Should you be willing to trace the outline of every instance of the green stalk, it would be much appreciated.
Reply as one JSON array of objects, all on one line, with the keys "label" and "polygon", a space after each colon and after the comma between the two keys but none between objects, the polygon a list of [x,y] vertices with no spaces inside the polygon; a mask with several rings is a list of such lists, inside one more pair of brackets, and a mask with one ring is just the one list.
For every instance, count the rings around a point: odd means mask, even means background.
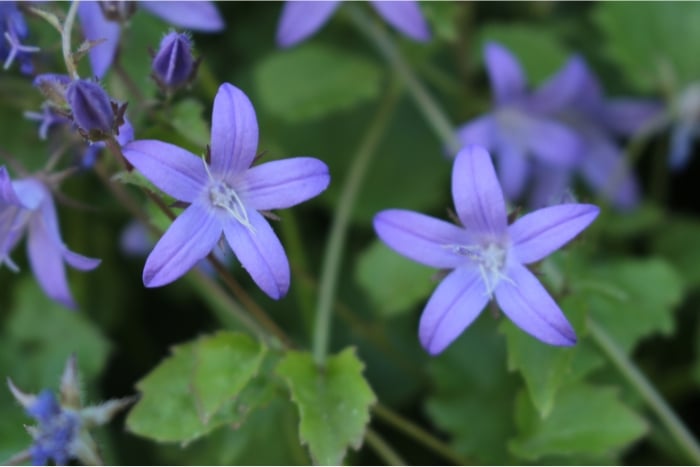
[{"label": "green stalk", "polygon": [[353,160],[347,176],[343,184],[339,197],[339,203],[332,224],[328,240],[326,245],[320,277],[319,295],[315,313],[314,331],[312,348],[315,361],[319,366],[323,366],[328,352],[332,310],[342,258],[343,251],[352,212],[360,187],[363,181],[368,167],[397,103],[399,94],[397,85],[393,82],[390,89],[386,93],[374,118],[369,127]]},{"label": "green stalk", "polygon": [[693,436],[663,398],[638,368],[634,364],[606,331],[592,319],[588,319],[588,327],[590,334],[599,346],[627,380],[638,392],[649,406],[653,410],[674,440],[694,465],[700,465],[700,447]]},{"label": "green stalk", "polygon": [[387,465],[396,466],[400,466],[409,465],[400,456],[381,436],[371,429],[368,428],[365,434],[365,439],[381,459],[385,461]]}]

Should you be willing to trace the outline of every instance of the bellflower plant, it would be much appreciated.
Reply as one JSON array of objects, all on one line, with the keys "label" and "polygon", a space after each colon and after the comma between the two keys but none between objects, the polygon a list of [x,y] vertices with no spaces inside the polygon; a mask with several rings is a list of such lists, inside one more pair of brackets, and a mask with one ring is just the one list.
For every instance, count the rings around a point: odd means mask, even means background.
[{"label": "bellflower plant", "polygon": [[[121,35],[121,23],[127,19],[129,15],[114,15],[113,12],[133,12],[134,2],[106,2],[84,1],[80,3],[78,11],[85,38],[92,41],[105,40],[89,50],[89,57],[93,73],[97,78],[102,78],[109,68],[114,58]],[[217,8],[212,1],[139,1],[138,6],[161,18],[172,25],[200,32],[219,32],[225,27],[224,22]],[[110,8],[103,7],[101,3],[115,4]],[[122,8],[118,4],[127,5]]]},{"label": "bellflower plant", "polygon": [[458,127],[457,136],[462,145],[475,144],[481,145],[496,155],[498,173],[506,198],[514,202],[523,196],[532,172],[533,161],[538,161],[553,169],[573,167],[581,158],[581,140],[574,131],[554,118],[553,114],[569,101],[569,95],[574,89],[567,89],[560,96],[555,96],[541,88],[533,93],[528,93],[525,77],[520,65],[512,54],[505,47],[493,42],[485,44],[484,55],[494,99],[493,111]]},{"label": "bellflower plant", "polygon": [[[334,1],[285,1],[278,26],[276,40],[279,47],[290,47],[299,43],[315,33],[325,24],[340,5],[341,0]],[[430,32],[427,24],[416,1],[402,1],[398,2],[384,1],[370,1],[370,3],[380,16],[392,26],[408,37],[419,42],[424,42],[430,40]]]},{"label": "bellflower plant", "polygon": [[20,71],[25,74],[31,74],[34,69],[30,59],[29,54],[39,50],[37,47],[27,46],[20,43],[28,37],[29,31],[25,18],[20,10],[16,1],[0,2],[0,59],[4,64],[4,69],[8,69],[16,58],[20,65]]},{"label": "bellflower plant", "polygon": [[28,254],[33,272],[47,296],[69,308],[74,308],[75,304],[68,288],[64,266],[64,262],[77,269],[84,271],[92,270],[100,264],[100,260],[86,257],[69,250],[61,240],[55,206],[49,187],[40,178],[30,178],[12,181],[5,167],[0,167],[0,265],[5,264],[13,271],[18,271],[17,267],[9,255],[26,231]]},{"label": "bellflower plant", "polygon": [[452,270],[431,296],[420,319],[419,338],[425,349],[432,355],[439,354],[469,326],[494,296],[503,311],[517,326],[545,343],[560,346],[570,346],[576,342],[575,332],[558,306],[526,265],[541,260],[571,240],[594,220],[600,211],[596,206],[584,204],[563,204],[542,209],[524,216],[508,227],[505,201],[488,152],[480,146],[471,145],[461,150],[455,158],[452,175],[452,191],[457,215],[464,228],[414,212],[402,210],[386,210],[374,216],[374,227],[380,239],[397,252],[415,261],[434,267]]},{"label": "bellflower plant", "polygon": [[162,286],[179,278],[201,259],[210,253],[223,234],[238,259],[260,288],[272,298],[278,299],[287,293],[290,279],[289,264],[283,248],[275,233],[259,211],[290,207],[317,195],[326,189],[330,180],[327,166],[316,158],[302,157],[270,162],[251,168],[256,155],[258,140],[258,127],[254,108],[246,95],[233,85],[225,83],[220,86],[215,98],[212,116],[211,161],[206,161],[183,149],[165,142],[150,140],[139,140],[126,145],[123,151],[125,158],[156,186],[171,196],[190,205],[177,218],[159,241],[147,259],[143,274],[143,282],[148,287]]}]

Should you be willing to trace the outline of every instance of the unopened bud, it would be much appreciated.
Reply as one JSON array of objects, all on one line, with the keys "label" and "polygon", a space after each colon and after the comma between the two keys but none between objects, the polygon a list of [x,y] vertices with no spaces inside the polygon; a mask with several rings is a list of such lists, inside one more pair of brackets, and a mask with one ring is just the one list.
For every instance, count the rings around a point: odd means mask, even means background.
[{"label": "unopened bud", "polygon": [[104,89],[97,83],[86,80],[76,80],[71,83],[66,91],[66,100],[71,109],[73,120],[81,134],[86,138],[92,141],[104,140],[114,134],[117,127],[117,118],[115,106]]},{"label": "unopened bud", "polygon": [[195,60],[192,54],[192,42],[186,34],[174,32],[169,32],[162,40],[158,51],[153,60],[152,67],[152,75],[160,87],[165,91],[172,91],[188,83],[192,78],[196,70],[198,64]]},{"label": "unopened bud", "polygon": [[72,80],[68,75],[56,74],[46,73],[48,74],[41,74],[35,77],[33,84],[50,102],[59,107],[64,107],[67,105],[65,95],[66,91]]}]

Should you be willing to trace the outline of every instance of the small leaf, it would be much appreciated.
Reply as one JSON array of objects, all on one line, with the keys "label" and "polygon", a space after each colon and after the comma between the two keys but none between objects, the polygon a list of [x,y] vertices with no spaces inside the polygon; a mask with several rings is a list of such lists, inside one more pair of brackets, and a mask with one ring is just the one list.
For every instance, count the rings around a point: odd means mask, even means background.
[{"label": "small leaf", "polygon": [[355,272],[358,282],[367,293],[375,306],[376,313],[383,316],[392,316],[400,313],[425,300],[436,286],[435,282],[431,278],[436,274],[435,270],[410,260],[391,250],[380,241],[376,241],[361,254]]},{"label": "small leaf", "polygon": [[300,437],[303,443],[307,444],[315,463],[323,465],[338,465],[342,462],[348,446],[358,449],[362,442],[366,427],[369,421],[369,408],[376,401],[376,397],[362,375],[363,365],[358,359],[353,349],[347,349],[336,356],[327,359],[325,368],[321,369],[317,366],[310,354],[301,352],[290,352],[282,360],[277,368],[277,372],[288,384],[293,400],[298,408],[300,416]]},{"label": "small leaf", "polygon": [[[136,385],[143,395],[127,417],[127,427],[134,433],[163,442],[188,442],[206,434],[224,424],[242,423],[253,408],[267,400],[257,385],[254,391],[249,391],[248,386],[261,364],[264,348],[246,336],[236,333],[222,332],[214,336],[199,339],[173,348],[173,355],[167,358]],[[233,366],[226,358],[236,361],[239,366]]]},{"label": "small leaf", "polygon": [[528,396],[522,391],[518,396],[516,404],[516,419],[519,435],[509,443],[510,450],[520,458],[533,462],[546,455],[602,455],[614,450],[621,449],[644,434],[647,430],[646,422],[619,400],[614,389],[577,384],[562,389],[552,410],[547,417],[542,417],[531,403]]},{"label": "small leaf", "polygon": [[254,72],[261,104],[275,115],[291,122],[317,118],[329,113],[349,108],[363,101],[377,97],[381,91],[382,77],[381,69],[373,62],[359,55],[340,49],[314,44],[305,44],[288,51],[273,53],[260,62]]},{"label": "small leaf", "polygon": [[204,107],[198,100],[191,99],[185,99],[177,103],[172,110],[169,121],[173,128],[190,141],[203,149],[209,143],[210,135],[209,127],[203,115]]}]

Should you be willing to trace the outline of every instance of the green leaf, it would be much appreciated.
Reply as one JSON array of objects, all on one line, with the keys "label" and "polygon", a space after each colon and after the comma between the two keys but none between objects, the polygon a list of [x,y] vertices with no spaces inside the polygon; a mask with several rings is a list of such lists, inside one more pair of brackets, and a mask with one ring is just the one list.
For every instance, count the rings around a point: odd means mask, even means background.
[{"label": "green leaf", "polygon": [[677,82],[682,85],[696,80],[700,74],[700,64],[692,47],[687,45],[700,42],[700,30],[697,26],[700,22],[700,4],[696,2],[602,2],[597,5],[594,19],[605,35],[606,52],[621,68],[629,82],[643,90],[651,90],[658,87],[669,71],[674,75]]},{"label": "green leaf", "polygon": [[430,418],[437,427],[449,434],[452,447],[459,453],[466,456],[470,463],[503,465],[512,463],[512,457],[504,447],[508,440],[515,432],[513,416],[516,390],[518,379],[507,371],[505,340],[496,332],[496,323],[488,313],[483,313],[444,353],[430,361],[428,369],[433,385],[433,391],[427,400],[426,409]]},{"label": "green leaf", "polygon": [[589,297],[590,312],[595,318],[626,351],[630,351],[641,338],[657,333],[670,334],[673,329],[673,318],[672,311],[682,298],[682,281],[674,269],[661,259],[653,258],[641,260],[618,260],[584,271],[574,279],[573,284],[576,291]]},{"label": "green leaf", "polygon": [[652,237],[653,249],[671,263],[683,278],[686,285],[694,287],[700,285],[700,269],[698,265],[700,261],[700,248],[692,247],[700,236],[700,222],[694,218],[686,217],[675,217],[663,221],[661,228],[656,229]]},{"label": "green leaf", "polygon": [[421,8],[426,18],[430,24],[435,37],[451,42],[458,40],[458,4],[451,2],[421,2]]},{"label": "green leaf", "polygon": [[548,78],[564,64],[568,56],[568,51],[561,46],[562,42],[554,33],[540,26],[517,24],[488,24],[481,28],[478,41],[479,49],[476,55],[483,58],[483,45],[488,41],[495,41],[508,48],[515,56],[521,64],[530,83],[536,85]]},{"label": "green leaf", "polygon": [[614,450],[621,449],[644,434],[648,430],[645,421],[619,401],[614,389],[578,384],[561,389],[557,402],[548,416],[542,417],[532,404],[524,391],[519,394],[516,403],[516,418],[519,435],[509,443],[510,450],[519,457],[532,462],[546,455],[602,455]]},{"label": "green leaf", "polygon": [[327,358],[325,368],[321,369],[316,365],[311,354],[302,352],[290,352],[282,360],[277,368],[277,373],[285,379],[291,392],[292,399],[297,406],[300,416],[300,427],[299,432],[302,443],[307,444],[315,463],[323,465],[340,465],[349,446],[359,449],[370,417],[369,408],[376,401],[376,397],[362,375],[363,365],[356,356],[354,350],[349,348],[337,355]]},{"label": "green leaf", "polygon": [[379,241],[375,241],[361,254],[355,270],[355,274],[358,282],[373,302],[376,313],[383,316],[392,316],[408,310],[413,306],[427,298],[435,287],[435,282],[430,279],[435,275],[435,270],[405,258],[392,250]]},{"label": "green leaf", "polygon": [[567,383],[581,378],[604,362],[587,341],[582,341],[585,325],[585,296],[569,296],[559,304],[576,330],[579,341],[576,346],[565,348],[552,346],[544,344],[518,328],[509,321],[505,321],[501,327],[506,336],[508,347],[508,366],[511,371],[518,370],[524,378],[528,391],[534,405],[542,416],[546,417],[555,406],[555,398],[560,388]]},{"label": "green leaf", "polygon": [[173,107],[169,122],[175,130],[190,141],[203,149],[209,144],[210,136],[210,131],[206,120],[203,115],[204,107],[200,101],[189,98],[179,102]]},{"label": "green leaf", "polygon": [[265,384],[248,386],[260,367],[266,349],[246,335],[229,332],[222,332],[215,335],[177,346],[173,348],[173,355],[167,358],[136,385],[143,395],[127,417],[127,426],[134,433],[163,442],[188,442],[206,434],[224,424],[242,423],[253,408],[265,402]]},{"label": "green leaf", "polygon": [[342,49],[308,43],[288,51],[273,53],[261,61],[255,69],[255,79],[261,104],[277,116],[291,122],[296,122],[320,117],[332,112],[349,108],[363,101],[377,97],[381,91],[382,77],[381,69],[373,62],[363,57]]}]

